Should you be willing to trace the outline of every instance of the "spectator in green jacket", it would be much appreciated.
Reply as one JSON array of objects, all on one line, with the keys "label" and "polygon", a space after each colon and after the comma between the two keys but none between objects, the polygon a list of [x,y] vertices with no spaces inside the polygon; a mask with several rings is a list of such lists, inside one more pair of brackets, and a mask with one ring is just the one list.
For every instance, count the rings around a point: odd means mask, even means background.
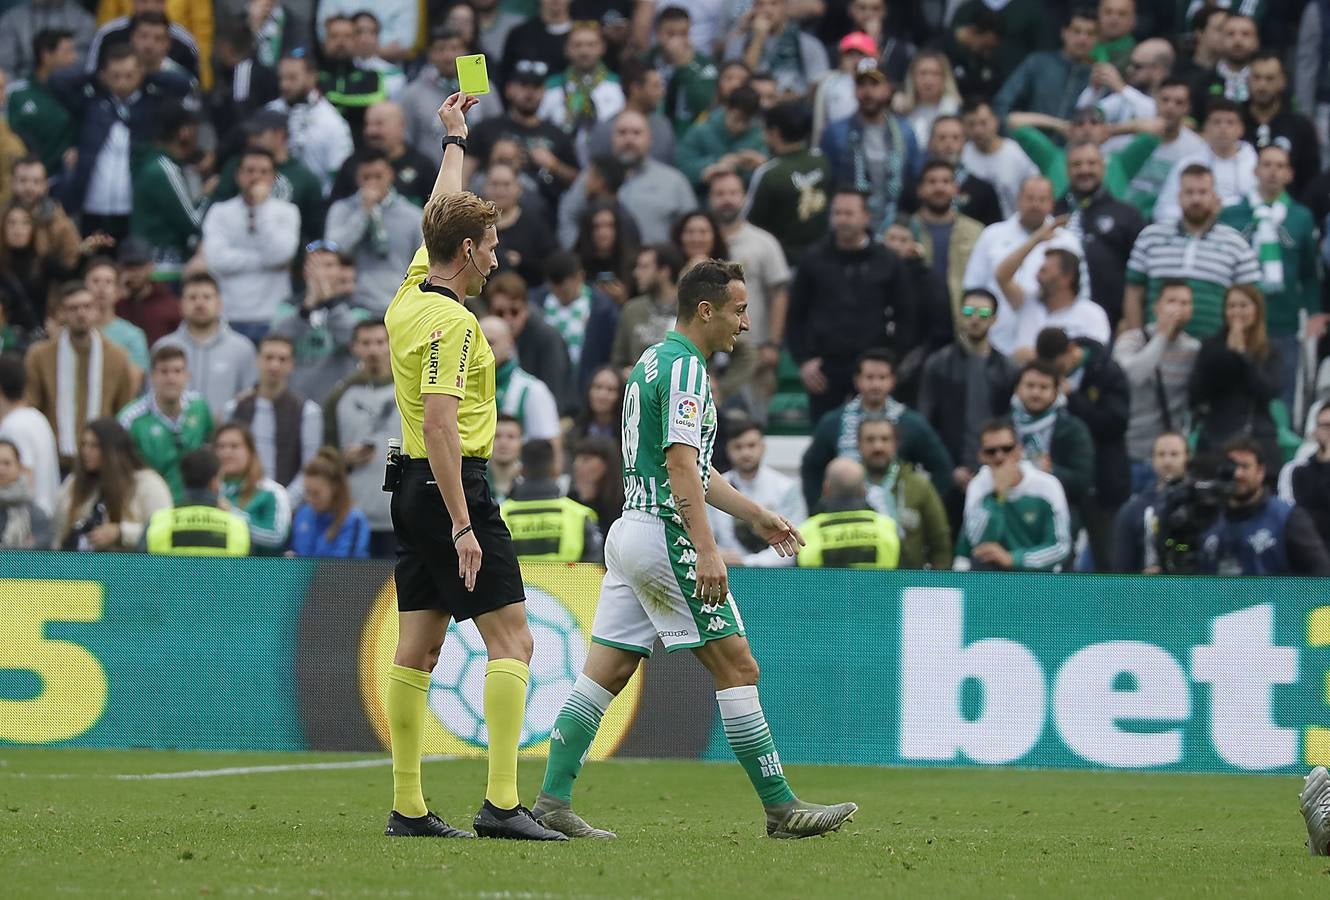
[{"label": "spectator in green jacket", "polygon": [[737,172],[747,185],[754,171],[769,158],[761,120],[758,94],[750,86],[743,86],[734,90],[725,101],[722,115],[713,115],[690,129],[679,145],[677,152],[677,164],[680,170],[699,189],[719,172]]},{"label": "spectator in green jacket", "polygon": [[1100,0],[1097,11],[1098,25],[1098,41],[1092,50],[1091,57],[1097,63],[1111,64],[1125,76],[1131,52],[1137,44],[1133,32],[1136,26],[1136,11],[1135,0]]},{"label": "spectator in green jacket", "polygon": [[815,506],[822,489],[824,471],[832,459],[842,456],[859,461],[858,435],[860,422],[867,419],[888,419],[898,428],[900,458],[925,471],[940,495],[950,489],[953,465],[949,453],[926,419],[890,396],[896,385],[894,356],[886,349],[871,349],[861,354],[854,380],[855,396],[847,403],[826,413],[816,425],[811,443],[802,460],[801,473],[806,501],[810,509]]},{"label": "spectator in green jacket", "polygon": [[130,234],[148,242],[155,250],[154,264],[158,274],[176,274],[193,255],[200,236],[201,226],[208,199],[206,195],[193,189],[186,168],[198,155],[199,122],[196,115],[177,104],[169,104],[159,114],[157,143],[146,151],[133,173],[133,205],[130,221]]},{"label": "spectator in green jacket", "polygon": [[29,79],[14,82],[10,87],[8,103],[8,121],[11,128],[24,142],[31,153],[40,157],[49,172],[58,173],[66,169],[65,158],[74,144],[75,133],[73,116],[51,90],[48,83],[52,73],[77,65],[78,60],[72,31],[46,28],[37,33],[33,40],[34,69]]},{"label": "spectator in green jacket", "polygon": [[1251,246],[1261,267],[1261,289],[1266,302],[1268,334],[1272,344],[1278,349],[1283,367],[1280,395],[1288,408],[1292,410],[1299,353],[1298,342],[1299,313],[1305,310],[1309,316],[1319,312],[1321,304],[1316,225],[1309,210],[1289,196],[1288,189],[1294,176],[1290,149],[1278,140],[1259,150],[1256,169],[1257,189],[1221,212],[1219,222],[1235,228]]},{"label": "spectator in green jacket", "polygon": [[983,426],[980,437],[980,459],[984,465],[968,487],[954,565],[956,569],[1047,571],[1059,569],[1072,553],[1073,536],[1067,500],[1058,479],[1024,458],[1022,447],[1011,422],[996,419]]},{"label": "spectator in green jacket", "polygon": [[716,62],[693,46],[690,39],[691,17],[684,8],[667,4],[657,15],[655,23],[656,46],[648,60],[666,77],[665,113],[671,121],[678,136],[682,137],[699,117],[709,110],[716,95],[719,72]]},{"label": "spectator in green jacket", "polygon": [[213,419],[206,400],[200,394],[187,390],[190,378],[184,351],[175,345],[162,345],[153,353],[150,374],[150,392],[123,409],[117,417],[147,464],[161,475],[170,487],[174,502],[179,503],[184,491],[180,463],[186,454],[205,445],[213,432]]},{"label": "spectator in green jacket", "polygon": [[249,524],[253,555],[278,556],[284,551],[289,537],[291,522],[291,509],[286,489],[265,475],[251,431],[241,423],[228,423],[219,428],[214,436],[214,445],[220,461],[221,495],[229,503],[231,511],[245,517]]},{"label": "spectator in green jacket", "polygon": [[[784,101],[764,112],[765,139],[773,157],[754,171],[750,184],[745,216],[754,225],[774,235],[780,243],[790,266],[796,265],[808,247],[824,239],[828,232],[832,173],[830,162],[820,153],[809,148],[812,126],[812,113],[799,101]],[[817,491],[822,486],[819,477]]]},{"label": "spectator in green jacket", "polygon": [[897,525],[901,540],[899,569],[951,569],[953,552],[951,530],[941,499],[929,479],[909,463],[898,460],[896,426],[887,419],[875,420],[864,419],[859,423],[858,448],[866,473],[868,503],[875,511],[892,519]]},{"label": "spectator in green jacket", "polygon": [[1062,391],[1063,377],[1051,363],[1035,360],[1021,368],[1012,400],[1012,422],[1025,459],[1040,471],[1051,474],[1061,483],[1072,517],[1072,535],[1080,528],[1080,508],[1094,482],[1095,447],[1087,426],[1068,411],[1066,395]]}]

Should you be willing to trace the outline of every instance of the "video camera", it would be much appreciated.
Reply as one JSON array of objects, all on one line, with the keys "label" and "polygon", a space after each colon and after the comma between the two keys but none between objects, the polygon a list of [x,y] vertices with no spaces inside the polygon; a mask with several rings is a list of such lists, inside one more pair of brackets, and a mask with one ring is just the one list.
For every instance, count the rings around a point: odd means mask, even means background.
[{"label": "video camera", "polygon": [[1212,471],[1203,473],[1195,469],[1166,485],[1158,514],[1157,548],[1161,567],[1165,573],[1186,574],[1198,572],[1200,543],[1206,531],[1213,525],[1233,494],[1235,467],[1231,461],[1223,458]]}]

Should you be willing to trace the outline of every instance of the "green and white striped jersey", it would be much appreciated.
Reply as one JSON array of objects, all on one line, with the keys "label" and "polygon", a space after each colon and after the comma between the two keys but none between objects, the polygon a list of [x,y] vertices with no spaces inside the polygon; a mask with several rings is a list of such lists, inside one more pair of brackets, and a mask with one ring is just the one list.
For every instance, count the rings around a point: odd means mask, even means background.
[{"label": "green and white striped jersey", "polygon": [[663,341],[646,349],[634,367],[627,382],[622,417],[622,448],[625,509],[646,512],[677,523],[666,464],[666,448],[673,444],[685,444],[698,450],[698,464],[704,489],[708,486],[717,427],[717,416],[704,357],[691,340],[671,330]]}]

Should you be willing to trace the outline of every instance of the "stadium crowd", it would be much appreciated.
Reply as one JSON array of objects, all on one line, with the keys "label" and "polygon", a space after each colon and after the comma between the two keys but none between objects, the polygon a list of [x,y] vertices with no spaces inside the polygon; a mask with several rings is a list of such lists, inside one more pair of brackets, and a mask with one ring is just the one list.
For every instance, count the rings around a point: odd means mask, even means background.
[{"label": "stadium crowd", "polygon": [[[1330,137],[1330,7],[1322,0],[1221,0],[1081,7],[1063,0],[109,0],[0,2],[0,74],[7,96],[0,149],[0,547],[393,557],[394,544],[382,466],[389,439],[400,436],[383,315],[420,240],[421,211],[441,157],[438,105],[459,88],[456,57],[485,52],[494,88],[473,112],[466,173],[471,189],[498,204],[501,269],[472,303],[496,356],[499,420],[489,484],[525,557],[594,560],[621,507],[619,422],[626,371],[672,327],[679,275],[711,256],[745,266],[751,327],[734,352],[713,357],[709,374],[722,411],[716,465],[739,490],[806,526],[800,565],[1152,572],[1171,569],[1160,539],[1196,509],[1168,500],[1182,476],[1222,486],[1189,565],[1219,574],[1330,574],[1330,372],[1324,271],[1330,263],[1330,172],[1320,168]],[[730,565],[789,564],[718,512],[712,526]],[[766,464],[766,437],[808,435],[798,478]]]}]

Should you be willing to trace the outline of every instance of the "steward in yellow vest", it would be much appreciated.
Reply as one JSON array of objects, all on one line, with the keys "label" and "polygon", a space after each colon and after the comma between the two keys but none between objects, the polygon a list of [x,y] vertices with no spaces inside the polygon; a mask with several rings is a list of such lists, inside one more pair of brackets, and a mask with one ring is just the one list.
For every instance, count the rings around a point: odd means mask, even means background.
[{"label": "steward in yellow vest", "polygon": [[144,549],[153,554],[188,556],[248,556],[250,549],[250,534],[248,522],[240,515],[218,508],[219,466],[216,455],[210,448],[204,447],[187,454],[181,461],[181,473],[185,487],[180,506],[156,512],[150,519],[144,537]]},{"label": "steward in yellow vest", "polygon": [[[863,468],[856,462],[842,457],[833,461],[828,470],[821,511],[799,526],[807,544],[798,552],[797,563],[800,567],[818,568],[896,569],[900,558],[900,538],[895,520],[871,510],[866,500]],[[845,484],[833,484],[839,479],[846,479]]]},{"label": "steward in yellow vest", "polygon": [[531,440],[522,449],[523,472],[527,473],[514,487],[510,497],[500,505],[500,513],[511,534],[516,555],[522,560],[542,560],[568,562],[603,560],[603,545],[595,511],[563,495],[553,473],[554,453],[550,441]]}]

